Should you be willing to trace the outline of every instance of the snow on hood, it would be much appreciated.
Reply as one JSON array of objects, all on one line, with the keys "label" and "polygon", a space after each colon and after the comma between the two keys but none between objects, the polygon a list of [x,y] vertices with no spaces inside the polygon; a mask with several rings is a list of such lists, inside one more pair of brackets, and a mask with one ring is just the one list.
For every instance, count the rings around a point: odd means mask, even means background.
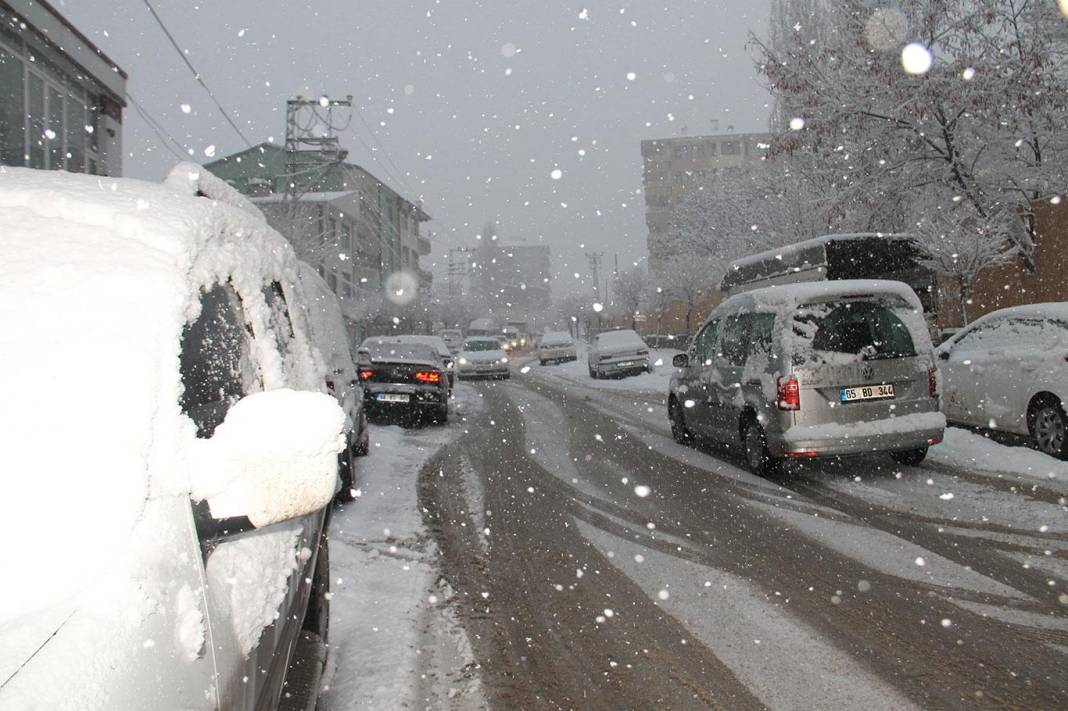
[{"label": "snow on hood", "polygon": [[[72,599],[111,564],[122,566],[130,532],[152,497],[188,490],[188,480],[174,465],[181,445],[194,435],[192,423],[178,410],[181,387],[178,366],[182,328],[198,307],[198,285],[209,284],[243,264],[243,274],[269,266],[275,274],[292,268],[292,249],[258,218],[224,203],[180,193],[169,187],[134,180],[8,168],[0,170],[0,324],[0,381],[5,489],[0,506],[0,529],[9,543],[4,564],[22,581],[0,592],[0,629],[16,618]],[[266,387],[279,386],[281,363],[267,364],[262,374]],[[225,230],[247,238],[223,242],[216,237]]]}]

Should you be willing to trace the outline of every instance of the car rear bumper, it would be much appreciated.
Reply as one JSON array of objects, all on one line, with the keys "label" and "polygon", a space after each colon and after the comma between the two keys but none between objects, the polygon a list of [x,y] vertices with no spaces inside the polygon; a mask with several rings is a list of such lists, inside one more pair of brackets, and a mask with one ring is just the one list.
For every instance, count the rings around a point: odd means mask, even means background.
[{"label": "car rear bumper", "polygon": [[601,361],[594,364],[593,368],[597,371],[604,373],[636,372],[648,369],[649,365],[649,360],[645,357],[636,357],[615,361]]},{"label": "car rear bumper", "polygon": [[458,377],[462,379],[466,378],[487,377],[496,377],[506,375],[510,372],[507,364],[494,364],[492,365],[477,366],[469,365],[462,366],[456,371]]},{"label": "car rear bumper", "polygon": [[853,424],[834,424],[795,426],[782,433],[767,432],[768,449],[773,456],[793,458],[813,458],[827,456],[844,456],[917,449],[942,442],[946,425],[944,416],[938,412],[911,414],[879,421]]},{"label": "car rear bumper", "polygon": [[[366,385],[365,406],[372,410],[382,410],[412,406],[430,406],[448,403],[448,394],[445,389],[437,386],[423,386],[417,385],[384,383],[378,384],[370,383]],[[383,400],[378,396],[406,396],[407,400],[395,401]]]}]

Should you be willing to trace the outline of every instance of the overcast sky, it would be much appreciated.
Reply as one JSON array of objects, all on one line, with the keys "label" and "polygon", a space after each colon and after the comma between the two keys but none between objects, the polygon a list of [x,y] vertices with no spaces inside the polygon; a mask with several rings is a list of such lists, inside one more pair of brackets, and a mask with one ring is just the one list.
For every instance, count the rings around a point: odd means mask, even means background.
[{"label": "overcast sky", "polygon": [[[556,2],[552,0],[201,0],[151,0],[191,61],[252,143],[284,139],[284,101],[295,95],[353,95],[360,111],[340,140],[356,161],[410,199],[423,200],[435,246],[430,260],[439,262],[449,247],[471,245],[483,224],[496,219],[502,239],[551,245],[555,269],[573,283],[572,272],[586,273],[583,250],[602,251],[626,264],[646,256],[640,140],[710,133],[733,126],[736,132],[765,130],[769,104],[745,47],[748,32],[766,33],[769,0],[661,0],[657,2]],[[52,0],[61,11],[129,74],[128,90],[167,131],[205,163],[210,145],[219,157],[245,147],[169,45],[142,0]],[[125,175],[158,180],[175,160],[131,106],[124,113]]]}]

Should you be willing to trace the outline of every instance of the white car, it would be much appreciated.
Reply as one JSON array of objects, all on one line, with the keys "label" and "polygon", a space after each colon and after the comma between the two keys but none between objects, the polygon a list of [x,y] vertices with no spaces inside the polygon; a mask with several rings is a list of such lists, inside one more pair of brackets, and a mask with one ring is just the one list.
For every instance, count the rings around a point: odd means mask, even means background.
[{"label": "white car", "polygon": [[510,378],[509,359],[499,340],[495,337],[476,337],[466,339],[456,359],[457,376],[462,379],[477,377],[492,377],[506,379]]},{"label": "white car", "polygon": [[310,336],[320,353],[326,367],[325,383],[346,414],[346,426],[348,445],[339,456],[341,483],[337,497],[339,501],[350,501],[353,497],[353,458],[367,455],[369,450],[369,432],[367,414],[364,405],[364,395],[353,359],[339,301],[326,282],[311,265],[300,261],[298,268],[298,278],[307,309]]},{"label": "white car", "polygon": [[456,354],[462,346],[463,340],[463,333],[458,329],[444,329],[438,332],[438,336],[445,342],[451,353]]},{"label": "white car", "polygon": [[309,339],[293,249],[244,198],[196,164],[182,164],[161,185],[134,180],[15,168],[0,170],[0,318],[6,333],[0,344],[0,423],[5,491],[0,503],[0,538],[32,542],[5,548],[7,575],[0,599],[0,708],[173,709],[276,708],[290,667],[300,666],[315,678],[325,654],[329,576],[325,520],[339,483],[337,455],[344,445],[345,414],[324,387],[325,368]]},{"label": "white car", "polygon": [[652,372],[652,365],[649,359],[649,347],[635,331],[628,329],[603,332],[594,337],[587,354],[589,375],[594,379],[614,375],[631,375],[643,372]]},{"label": "white car", "polygon": [[993,312],[979,319],[937,348],[943,383],[943,409],[948,420],[966,425],[1006,431],[1032,437],[1041,452],[1068,459],[1067,417],[1064,405],[1068,391],[1068,301],[1013,307]]},{"label": "white car", "polygon": [[573,361],[577,359],[576,345],[568,332],[547,332],[541,337],[537,351],[540,364],[544,365],[551,362],[560,362]]}]

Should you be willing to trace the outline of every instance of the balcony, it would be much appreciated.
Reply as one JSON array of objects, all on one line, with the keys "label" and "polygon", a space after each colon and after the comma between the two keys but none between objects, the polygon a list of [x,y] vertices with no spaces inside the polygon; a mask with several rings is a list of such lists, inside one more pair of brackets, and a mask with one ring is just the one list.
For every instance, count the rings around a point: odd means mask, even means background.
[{"label": "balcony", "polygon": [[418,236],[416,244],[417,248],[417,253],[422,256],[428,255],[431,253],[432,247],[430,240],[424,236]]}]

